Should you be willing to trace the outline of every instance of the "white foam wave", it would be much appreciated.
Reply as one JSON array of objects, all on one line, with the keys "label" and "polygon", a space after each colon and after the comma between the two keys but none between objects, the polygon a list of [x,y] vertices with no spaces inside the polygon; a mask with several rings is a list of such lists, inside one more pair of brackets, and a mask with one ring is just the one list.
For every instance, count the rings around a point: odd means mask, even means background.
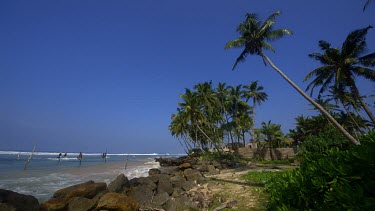
[{"label": "white foam wave", "polygon": [[[179,154],[159,153],[109,153],[106,155],[119,156],[181,156],[186,154]],[[0,151],[0,155],[19,155],[17,154],[24,155],[31,155],[31,152],[11,151]],[[57,156],[60,152],[35,152],[34,155],[53,156]],[[83,151],[83,155],[90,156],[100,156],[103,154],[101,153],[84,153]],[[79,154],[79,152],[67,152],[68,155],[74,156],[78,156]],[[64,153],[66,152],[61,152]]]}]

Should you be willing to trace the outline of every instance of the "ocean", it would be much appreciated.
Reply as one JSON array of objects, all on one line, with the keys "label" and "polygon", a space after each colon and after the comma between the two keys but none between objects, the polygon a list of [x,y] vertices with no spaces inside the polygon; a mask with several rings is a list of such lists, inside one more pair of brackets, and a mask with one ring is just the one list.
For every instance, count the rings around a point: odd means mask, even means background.
[{"label": "ocean", "polygon": [[107,154],[106,163],[101,153],[83,153],[83,158],[81,162],[77,159],[79,153],[67,152],[67,157],[62,156],[60,160],[58,157],[59,153],[55,152],[35,152],[31,160],[28,165],[26,170],[23,170],[26,163],[30,156],[31,152],[4,151],[0,151],[0,189],[8,189],[20,193],[35,196],[41,202],[48,200],[53,194],[56,191],[63,188],[90,180],[97,182],[106,182],[107,184],[115,179],[119,174],[123,173],[130,179],[136,177],[148,176],[148,169],[159,167],[159,163],[155,162],[153,158],[162,157],[176,157],[182,155],[176,154],[159,154],[155,153],[149,154]]}]

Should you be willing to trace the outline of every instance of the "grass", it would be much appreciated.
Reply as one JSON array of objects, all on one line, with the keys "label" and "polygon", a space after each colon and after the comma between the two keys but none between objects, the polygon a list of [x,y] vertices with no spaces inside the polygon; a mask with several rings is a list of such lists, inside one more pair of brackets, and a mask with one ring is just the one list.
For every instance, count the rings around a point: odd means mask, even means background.
[{"label": "grass", "polygon": [[265,160],[261,161],[257,161],[257,163],[262,164],[279,164],[288,165],[294,161],[292,160]]},{"label": "grass", "polygon": [[267,183],[273,178],[276,177],[281,174],[281,171],[251,171],[249,172],[242,177],[246,180],[245,181],[252,185],[257,185],[263,187]]}]

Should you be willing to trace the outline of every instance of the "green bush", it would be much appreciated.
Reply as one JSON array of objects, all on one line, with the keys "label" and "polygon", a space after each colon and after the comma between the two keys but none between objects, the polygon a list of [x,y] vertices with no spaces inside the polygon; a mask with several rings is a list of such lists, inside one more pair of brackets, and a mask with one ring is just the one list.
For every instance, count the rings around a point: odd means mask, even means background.
[{"label": "green bush", "polygon": [[278,176],[281,175],[282,172],[272,171],[251,171],[249,172],[242,177],[250,184],[253,185],[265,186],[263,185],[267,184],[273,178]]},{"label": "green bush", "polygon": [[[328,138],[328,132],[316,137],[312,137],[309,147],[304,148],[304,152],[300,167],[292,171],[288,171],[284,172],[279,176],[273,179],[265,186],[270,195],[270,201],[268,207],[271,210],[326,210],[330,209],[335,210],[375,210],[375,141],[375,133],[367,134],[361,141],[362,145],[350,147],[344,143],[340,144],[336,137],[332,137],[324,144],[324,138]],[[316,141],[315,145],[311,142]]]}]

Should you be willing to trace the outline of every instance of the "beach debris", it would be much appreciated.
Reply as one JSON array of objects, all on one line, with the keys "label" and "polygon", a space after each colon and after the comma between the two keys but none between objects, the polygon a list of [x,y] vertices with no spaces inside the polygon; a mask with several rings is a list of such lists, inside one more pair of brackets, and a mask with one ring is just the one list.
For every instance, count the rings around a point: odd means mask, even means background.
[{"label": "beach debris", "polygon": [[32,152],[29,157],[25,165],[23,170],[26,170],[27,167],[32,158],[32,157],[34,154],[36,148],[36,144],[35,143],[32,151]]}]

